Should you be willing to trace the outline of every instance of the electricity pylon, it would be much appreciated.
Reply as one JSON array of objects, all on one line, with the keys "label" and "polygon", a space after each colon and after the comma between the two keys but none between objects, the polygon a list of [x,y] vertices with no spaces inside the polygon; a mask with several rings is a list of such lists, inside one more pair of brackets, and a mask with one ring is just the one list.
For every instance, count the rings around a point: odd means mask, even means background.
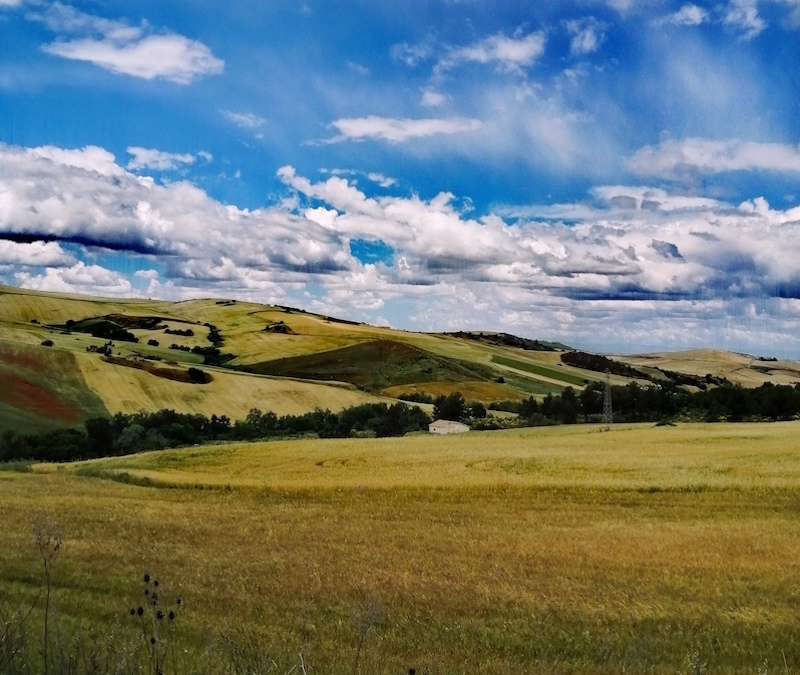
[{"label": "electricity pylon", "polygon": [[608,431],[610,430],[613,423],[613,417],[612,400],[610,380],[610,374],[608,370],[606,370],[606,375],[604,395],[603,406],[603,430]]}]

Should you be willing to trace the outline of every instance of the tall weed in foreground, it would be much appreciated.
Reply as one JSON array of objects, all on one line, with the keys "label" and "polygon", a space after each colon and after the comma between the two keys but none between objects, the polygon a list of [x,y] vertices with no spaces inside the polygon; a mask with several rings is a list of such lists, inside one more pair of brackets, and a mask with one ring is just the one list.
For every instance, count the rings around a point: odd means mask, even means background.
[{"label": "tall weed in foreground", "polygon": [[180,667],[176,645],[177,636],[175,626],[182,600],[180,596],[176,597],[171,605],[165,598],[169,597],[163,593],[158,580],[145,573],[143,577],[143,603],[129,610],[130,616],[138,620],[143,642],[143,650],[146,656],[147,672],[159,675],[167,671],[178,672]]},{"label": "tall weed in foreground", "polygon": [[49,669],[51,642],[49,634],[50,620],[50,612],[52,585],[52,569],[61,549],[62,543],[62,538],[60,530],[52,521],[37,521],[34,526],[35,540],[40,555],[43,571],[45,586],[45,598],[42,647],[43,669],[44,675],[48,675]]},{"label": "tall weed in foreground", "polygon": [[357,675],[361,653],[368,633],[376,626],[382,624],[385,620],[385,614],[383,606],[376,599],[371,599],[362,607],[356,610],[352,618],[352,623],[357,635],[357,645],[352,672],[352,675]]},{"label": "tall weed in foreground", "polygon": [[[260,636],[238,629],[220,634],[199,651],[185,643],[179,627],[179,619],[184,607],[182,597],[170,595],[157,578],[145,572],[141,579],[140,601],[109,625],[80,627],[70,631],[55,613],[54,566],[63,548],[61,529],[50,520],[38,520],[34,525],[34,537],[42,568],[42,586],[34,599],[18,609],[9,609],[10,601],[0,598],[0,675],[187,675],[197,673],[217,675],[309,675],[312,670],[302,650],[288,660],[268,649]],[[381,621],[382,609],[372,603],[354,615],[353,624],[358,632],[358,642],[353,672],[357,671],[359,658],[367,632]]]}]

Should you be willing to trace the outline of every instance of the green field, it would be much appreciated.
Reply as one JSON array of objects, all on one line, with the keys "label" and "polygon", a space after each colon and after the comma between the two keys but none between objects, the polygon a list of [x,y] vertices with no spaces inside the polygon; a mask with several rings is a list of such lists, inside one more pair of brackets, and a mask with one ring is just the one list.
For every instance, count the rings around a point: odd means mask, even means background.
[{"label": "green field", "polygon": [[35,598],[43,577],[31,525],[50,517],[64,533],[64,545],[53,568],[53,601],[59,623],[67,628],[99,626],[105,640],[142,639],[127,611],[141,601],[143,572],[159,575],[165,597],[182,596],[175,640],[198,672],[233,672],[231,644],[249,659],[269,655],[259,672],[299,672],[300,654],[308,673],[352,673],[359,636],[352,618],[366,607],[381,621],[366,634],[357,672],[375,674],[426,673],[786,673],[800,670],[800,423],[615,427],[605,434],[592,425],[478,433],[455,437],[412,436],[401,439],[323,440],[206,446],[62,466],[35,466],[32,473],[0,472],[0,610],[23,606]]},{"label": "green field", "polygon": [[522,361],[503,356],[493,355],[491,360],[495,363],[536,375],[552,379],[572,385],[583,387],[587,382],[586,378],[565,371],[559,368],[553,368],[537,363],[532,363],[528,361]]}]

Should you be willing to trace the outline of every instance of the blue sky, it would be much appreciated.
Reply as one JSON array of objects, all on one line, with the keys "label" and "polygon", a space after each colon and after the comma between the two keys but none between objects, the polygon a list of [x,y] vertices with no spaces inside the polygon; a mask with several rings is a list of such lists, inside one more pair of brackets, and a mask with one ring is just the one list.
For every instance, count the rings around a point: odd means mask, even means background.
[{"label": "blue sky", "polygon": [[277,303],[410,330],[495,329],[606,352],[633,352],[711,347],[800,359],[800,65],[800,0],[717,0],[711,4],[651,0],[342,2],[155,2],[0,0],[0,283],[45,290],[173,299],[216,296]]}]

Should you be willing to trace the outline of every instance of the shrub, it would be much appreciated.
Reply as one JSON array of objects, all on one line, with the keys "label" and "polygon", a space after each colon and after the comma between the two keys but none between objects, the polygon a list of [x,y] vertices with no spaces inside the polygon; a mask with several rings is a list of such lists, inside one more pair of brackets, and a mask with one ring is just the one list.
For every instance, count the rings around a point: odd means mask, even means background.
[{"label": "shrub", "polygon": [[208,383],[211,379],[210,375],[201,369],[194,367],[190,367],[187,371],[188,376],[193,382],[202,383]]}]

